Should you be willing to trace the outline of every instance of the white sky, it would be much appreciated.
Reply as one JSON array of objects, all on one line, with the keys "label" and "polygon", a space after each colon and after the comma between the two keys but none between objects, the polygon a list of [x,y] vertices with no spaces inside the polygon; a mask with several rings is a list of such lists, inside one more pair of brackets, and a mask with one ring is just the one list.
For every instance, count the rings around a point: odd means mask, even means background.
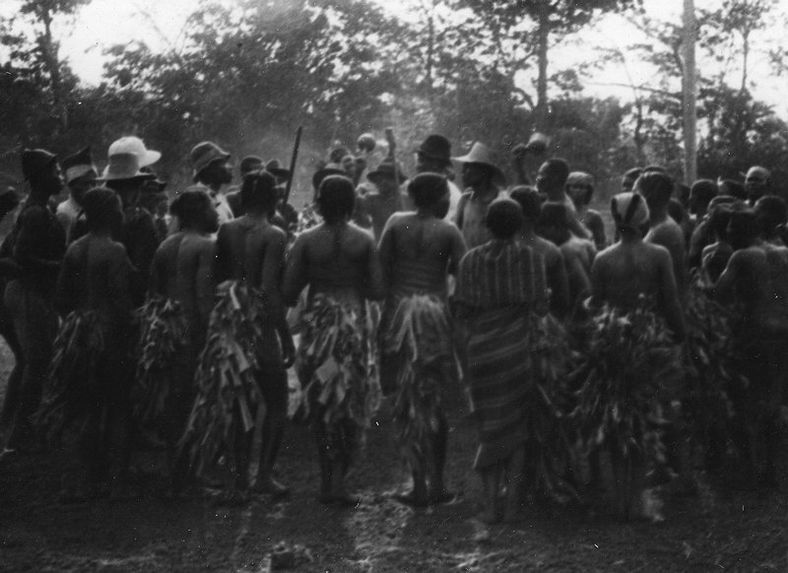
[{"label": "white sky", "polygon": [[[198,0],[94,0],[80,10],[73,22],[62,24],[55,30],[61,41],[61,51],[79,77],[85,82],[97,83],[101,80],[104,47],[141,39],[153,49],[163,49],[171,45],[178,45],[187,17],[198,4]],[[570,67],[588,57],[595,46],[616,47],[623,50],[630,43],[638,39],[640,33],[618,15],[608,15],[593,29],[584,31],[582,36],[551,52],[551,72]],[[755,96],[775,106],[775,111],[788,120],[788,99],[784,95],[788,82],[788,77],[772,77],[762,54],[755,52],[752,57],[750,77],[756,82]],[[632,99],[632,89],[624,87],[612,87],[605,84],[627,81],[621,66],[611,66],[595,75],[592,85],[586,85],[586,93],[600,96],[615,95],[626,101]],[[679,22],[683,0],[644,0],[648,13],[665,20]],[[636,59],[629,59],[628,66],[635,82],[648,83],[653,72],[648,67]],[[392,11],[408,17],[407,10],[414,0],[376,0]],[[759,37],[768,37],[788,47],[784,29],[780,26],[775,26]],[[719,0],[696,0],[696,6],[711,8],[718,4]],[[13,4],[13,0],[0,0],[0,12],[7,13]],[[788,0],[779,0],[778,10],[788,13]]]}]

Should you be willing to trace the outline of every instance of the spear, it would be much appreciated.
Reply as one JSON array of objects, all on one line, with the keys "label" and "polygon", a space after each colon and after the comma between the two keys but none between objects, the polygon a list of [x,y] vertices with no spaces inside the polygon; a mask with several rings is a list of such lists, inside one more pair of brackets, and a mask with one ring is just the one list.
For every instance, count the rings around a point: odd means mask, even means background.
[{"label": "spear", "polygon": [[284,199],[284,203],[288,203],[289,198],[295,173],[296,162],[299,149],[303,126],[299,126],[297,129],[295,139],[290,165],[290,176],[287,181],[286,184]]}]

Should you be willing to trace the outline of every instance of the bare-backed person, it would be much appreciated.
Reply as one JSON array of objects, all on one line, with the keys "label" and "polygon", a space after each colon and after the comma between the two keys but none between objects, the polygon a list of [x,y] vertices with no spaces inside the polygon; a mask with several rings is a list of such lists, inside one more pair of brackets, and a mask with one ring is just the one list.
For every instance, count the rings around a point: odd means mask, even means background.
[{"label": "bare-backed person", "polygon": [[757,215],[752,210],[739,210],[731,213],[728,229],[728,238],[734,251],[716,285],[717,296],[724,302],[735,302],[741,306],[740,318],[733,326],[733,344],[740,362],[739,370],[748,376],[750,383],[747,387],[737,386],[728,389],[736,414],[739,431],[733,435],[743,441],[739,445],[750,459],[752,472],[757,480],[764,485],[774,485],[776,481],[776,458],[779,452],[779,420],[788,369],[785,349],[788,342],[788,248],[767,243],[763,240]]},{"label": "bare-backed person", "polygon": [[263,440],[260,473],[255,487],[258,492],[283,495],[288,489],[274,480],[272,471],[282,438],[287,415],[287,402],[288,394],[286,369],[292,365],[294,358],[294,344],[286,321],[281,291],[287,241],[286,232],[271,223],[278,199],[275,178],[269,172],[259,171],[245,176],[241,189],[242,203],[246,214],[220,226],[216,249],[216,274],[218,283],[228,280],[241,281],[251,288],[263,291],[268,302],[269,323],[264,324],[264,348],[258,348],[260,370],[257,374],[261,392],[267,406],[262,435]]},{"label": "bare-backed person", "polygon": [[320,502],[356,505],[357,498],[348,494],[344,480],[361,444],[362,434],[377,406],[381,387],[375,374],[374,335],[367,307],[367,300],[381,300],[384,294],[381,266],[374,239],[369,233],[349,221],[354,211],[356,193],[351,180],[341,175],[331,175],[321,181],[317,196],[317,203],[323,222],[305,231],[298,236],[290,252],[283,290],[286,304],[295,305],[302,290],[308,287],[306,307],[301,317],[302,331],[296,366],[299,378],[305,390],[311,423],[318,449],[321,474]]},{"label": "bare-backed person", "polygon": [[[215,240],[212,236],[218,228],[218,217],[210,197],[202,191],[183,191],[172,203],[169,210],[179,223],[179,229],[162,242],[155,254],[151,272],[150,293],[177,302],[187,321],[187,339],[174,358],[173,386],[168,398],[165,437],[174,462],[174,448],[183,431],[196,392],[194,377],[199,355],[205,343],[205,336],[214,302],[216,282],[214,274]],[[173,475],[174,480],[180,479],[181,475]]]},{"label": "bare-backed person", "polygon": [[[454,273],[465,251],[465,245],[458,227],[444,219],[450,204],[449,188],[445,176],[435,173],[420,173],[408,183],[408,192],[416,208],[415,212],[396,213],[388,220],[380,242],[380,256],[388,292],[379,331],[382,384],[385,390],[396,392],[394,415],[398,428],[398,441],[406,463],[413,476],[413,490],[398,497],[403,502],[420,506],[447,501],[453,497],[444,488],[443,471],[445,465],[448,426],[442,403],[445,392],[456,389],[458,369],[454,359],[452,323],[447,300],[447,274]],[[407,328],[418,324],[420,328]],[[402,337],[401,332],[411,333]]]}]

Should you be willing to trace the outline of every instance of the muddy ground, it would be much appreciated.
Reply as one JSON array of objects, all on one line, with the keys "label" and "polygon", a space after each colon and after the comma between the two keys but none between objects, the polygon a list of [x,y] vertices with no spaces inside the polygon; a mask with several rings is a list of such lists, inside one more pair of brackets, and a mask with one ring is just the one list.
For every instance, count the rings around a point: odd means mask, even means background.
[{"label": "muddy ground", "polygon": [[[62,479],[76,475],[76,468],[68,449],[12,460],[0,466],[0,571],[269,571],[271,551],[280,541],[295,549],[295,571],[372,572],[486,571],[784,571],[788,570],[788,538],[785,533],[787,495],[780,491],[757,492],[734,486],[736,467],[718,476],[700,475],[702,487],[699,496],[667,499],[664,523],[625,523],[610,514],[605,501],[586,508],[527,504],[524,521],[516,526],[484,526],[474,518],[479,511],[480,485],[471,468],[474,449],[473,433],[459,398],[451,406],[450,462],[447,469],[448,485],[459,495],[455,503],[426,510],[412,510],[389,497],[407,481],[396,459],[391,426],[381,419],[369,433],[367,448],[349,482],[362,496],[362,504],[349,510],[322,506],[316,500],[318,468],[307,430],[300,425],[289,428],[279,463],[279,478],[294,489],[291,498],[280,503],[261,496],[240,507],[220,506],[212,495],[194,495],[174,502],[163,496],[162,453],[153,451],[136,456],[137,495],[78,504],[64,504],[57,501]],[[3,394],[11,359],[3,346],[0,390]]]}]

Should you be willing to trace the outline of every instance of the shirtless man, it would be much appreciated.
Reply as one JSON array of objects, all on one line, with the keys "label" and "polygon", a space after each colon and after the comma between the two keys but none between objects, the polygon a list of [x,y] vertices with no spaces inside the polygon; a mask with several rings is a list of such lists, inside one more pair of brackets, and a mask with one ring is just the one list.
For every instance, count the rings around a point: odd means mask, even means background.
[{"label": "shirtless man", "polygon": [[523,214],[523,223],[519,237],[519,241],[541,255],[545,262],[546,282],[550,290],[550,310],[558,319],[564,319],[568,314],[570,307],[570,293],[568,276],[563,254],[558,246],[536,234],[535,227],[541,211],[541,198],[536,190],[527,187],[519,186],[513,189],[510,194],[511,198],[520,204]]},{"label": "shirtless man", "polygon": [[[242,203],[246,214],[221,226],[218,233],[216,249],[216,272],[217,284],[227,280],[243,281],[248,287],[262,291],[267,299],[269,321],[264,326],[264,347],[258,349],[259,375],[259,386],[266,405],[266,412],[262,430],[262,449],[259,474],[254,488],[257,492],[280,496],[288,493],[288,489],[273,478],[273,469],[282,438],[287,415],[288,386],[286,369],[293,364],[295,351],[293,341],[286,321],[281,289],[281,284],[285,263],[286,233],[271,223],[278,198],[275,179],[270,173],[263,171],[246,175],[241,190]],[[237,459],[243,460],[252,443],[245,445]],[[247,468],[242,462],[240,470],[246,472]],[[240,478],[242,486],[245,474]]]},{"label": "shirtless man", "polygon": [[210,314],[214,304],[215,290],[214,270],[215,242],[211,235],[218,230],[218,216],[209,197],[201,191],[184,191],[175,199],[170,207],[171,214],[179,219],[180,229],[161,244],[155,254],[152,266],[150,293],[178,302],[188,324],[188,340],[174,360],[174,388],[170,395],[167,420],[166,439],[170,451],[173,475],[176,488],[181,475],[175,465],[174,452],[176,443],[182,434],[195,396],[194,375],[199,355],[204,345]]},{"label": "shirtless man", "polygon": [[603,250],[607,245],[604,222],[599,212],[589,207],[594,191],[594,179],[592,175],[584,172],[576,171],[569,174],[566,185],[566,191],[576,209],[578,218],[590,233],[597,250]]},{"label": "shirtless man", "polygon": [[67,242],[71,243],[70,231],[82,210],[82,199],[87,191],[96,185],[97,171],[90,154],[90,147],[87,147],[61,161],[65,182],[69,190],[69,198],[58,205],[56,215],[59,221],[63,225],[67,238]]},{"label": "shirtless man", "polygon": [[[591,273],[592,290],[591,305],[597,309],[606,303],[625,311],[639,308],[642,296],[655,303],[654,311],[664,319],[675,340],[679,342],[685,337],[685,325],[673,272],[673,265],[669,252],[662,246],[645,242],[642,237],[649,220],[648,208],[643,197],[636,193],[622,193],[614,197],[611,203],[613,215],[620,240],[597,255]],[[630,455],[634,487],[633,497],[625,501],[629,504],[639,504],[639,496],[644,484],[645,474],[644,459],[634,451]],[[612,451],[612,455],[619,456],[620,452]],[[642,512],[645,508],[640,507],[637,512]]]},{"label": "shirtless man", "polygon": [[682,229],[668,214],[668,207],[673,189],[673,181],[661,171],[646,171],[635,183],[635,190],[643,195],[646,200],[650,214],[649,230],[644,240],[648,243],[664,246],[670,252],[673,268],[673,272],[682,305],[687,295],[689,285],[685,236]]},{"label": "shirtless man", "polygon": [[358,196],[356,220],[362,226],[371,227],[376,240],[380,239],[385,225],[389,217],[394,213],[405,209],[408,197],[400,191],[398,183],[404,181],[405,177],[398,165],[391,161],[385,160],[375,169],[367,174],[367,179],[375,185],[375,189]]},{"label": "shirtless man", "polygon": [[[309,403],[312,426],[317,442],[321,472],[320,502],[356,505],[357,499],[346,492],[344,479],[360,443],[361,433],[368,425],[375,405],[375,394],[380,394],[379,383],[373,374],[375,357],[371,352],[372,332],[366,307],[367,300],[381,300],[384,295],[382,272],[374,240],[367,232],[350,222],[355,202],[355,190],[351,181],[344,176],[332,175],[321,181],[316,203],[324,222],[299,234],[290,252],[283,290],[286,304],[294,306],[303,288],[309,287],[306,308],[302,316],[303,330],[298,354],[297,371]],[[347,391],[340,395],[332,391],[327,402],[320,399],[325,386],[339,376]],[[322,350],[317,354],[310,353],[313,344]],[[340,327],[350,323],[350,328]]]},{"label": "shirtless man", "polygon": [[773,194],[771,172],[766,168],[759,166],[753,166],[747,172],[745,178],[745,187],[747,194],[747,199],[750,206],[754,206],[761,197]]},{"label": "shirtless man", "polygon": [[49,199],[60,191],[62,182],[55,155],[41,149],[22,151],[22,169],[25,180],[30,184],[30,192],[4,249],[11,255],[10,264],[18,269],[14,279],[9,282],[5,290],[5,304],[13,321],[14,330],[20,342],[23,368],[14,418],[6,446],[7,450],[23,451],[33,447],[33,430],[30,418],[38,408],[52,355],[52,346],[58,329],[58,317],[52,302],[60,265],[66,248],[65,233],[49,206]]},{"label": "shirtless man", "polygon": [[546,197],[545,205],[553,203],[564,205],[568,212],[567,223],[572,234],[583,239],[590,238],[591,234],[579,219],[577,211],[572,200],[566,193],[566,186],[569,174],[569,167],[566,161],[560,158],[550,158],[540,166],[536,178],[537,190]]},{"label": "shirtless man", "polygon": [[470,249],[483,244],[490,240],[492,236],[485,223],[488,208],[492,201],[500,197],[504,197],[506,192],[501,189],[505,182],[504,174],[495,164],[491,150],[477,141],[466,155],[452,158],[456,161],[462,163],[462,179],[465,190],[459,201],[455,223],[462,232],[466,245]]},{"label": "shirtless man", "polygon": [[[443,480],[448,432],[448,424],[441,402],[441,396],[456,386],[457,368],[454,362],[451,321],[447,299],[447,272],[454,273],[465,251],[463,238],[456,226],[443,220],[449,205],[449,189],[445,177],[437,173],[421,173],[409,182],[408,191],[416,207],[416,212],[394,213],[386,225],[380,243],[380,254],[385,283],[389,289],[380,329],[381,376],[384,388],[398,391],[394,415],[399,427],[399,444],[413,477],[413,490],[398,497],[403,502],[419,506],[447,501],[453,497],[445,489]],[[413,331],[414,336],[404,339],[397,335],[406,323],[421,324],[420,331]],[[413,431],[414,427],[429,428],[425,434]],[[419,396],[422,400],[412,401],[413,395]],[[418,348],[417,356],[413,355],[413,348]]]},{"label": "shirtless man", "polygon": [[785,348],[788,341],[788,248],[762,242],[757,216],[752,210],[732,211],[728,229],[728,236],[734,251],[716,285],[717,297],[725,302],[734,300],[743,306],[740,322],[734,326],[734,346],[740,350],[741,362],[740,370],[751,379],[748,388],[729,388],[737,417],[740,432],[737,437],[741,439],[743,432],[749,441],[739,446],[750,455],[753,471],[758,482],[764,485],[774,485],[777,477],[775,463],[779,448],[779,414],[783,399],[788,363],[785,357]]},{"label": "shirtless man", "polygon": [[102,330],[105,351],[97,358],[92,389],[96,392],[84,404],[75,406],[86,414],[81,439],[81,448],[87,472],[86,491],[80,492],[77,496],[98,494],[96,488],[108,485],[112,461],[119,464],[119,477],[123,478],[128,466],[130,450],[129,418],[131,414],[129,399],[131,378],[124,374],[131,371],[131,360],[125,350],[130,333],[132,302],[128,283],[132,268],[123,245],[113,240],[112,235],[122,223],[121,203],[115,192],[106,188],[94,188],[84,195],[84,204],[88,234],[71,244],[66,253],[58,281],[56,303],[58,309],[64,316],[72,312],[97,314]]}]

